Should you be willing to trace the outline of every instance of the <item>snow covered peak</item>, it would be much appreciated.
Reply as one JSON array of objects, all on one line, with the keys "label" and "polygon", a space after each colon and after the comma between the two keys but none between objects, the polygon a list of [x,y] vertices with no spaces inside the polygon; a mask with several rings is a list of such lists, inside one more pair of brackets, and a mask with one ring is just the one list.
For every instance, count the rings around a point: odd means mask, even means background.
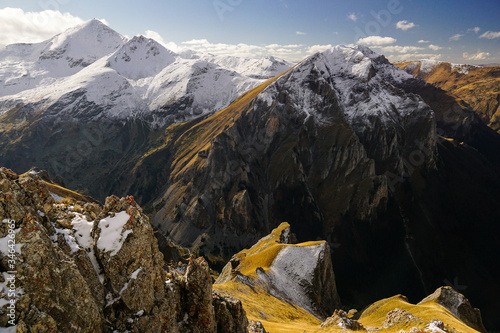
[{"label": "snow covered peak", "polygon": [[164,47],[152,39],[147,38],[143,36],[135,36],[112,55],[108,60],[109,67],[114,69],[123,76],[129,79],[136,80],[157,75],[164,68],[176,60],[177,55]]},{"label": "snow covered peak", "polygon": [[350,47],[341,45],[337,45],[321,53],[317,53],[308,60],[310,61],[323,63],[331,74],[336,75],[352,75],[364,80],[368,80],[373,69],[375,60],[386,59],[364,46],[359,46]]},{"label": "snow covered peak", "polygon": [[328,122],[318,105],[322,105],[323,96],[310,88],[307,82],[321,82],[328,85],[335,91],[347,120],[354,126],[358,128],[371,126],[370,118],[375,117],[385,123],[399,123],[407,115],[415,111],[420,111],[430,109],[423,101],[418,98],[404,94],[397,87],[400,83],[410,80],[416,80],[413,76],[394,66],[383,56],[378,54],[363,46],[348,47],[340,45],[316,54],[305,60],[292,69],[289,73],[270,85],[258,96],[268,104],[272,104],[282,86],[290,92],[291,101],[295,104],[296,108],[305,114],[305,120],[311,117],[319,123]]},{"label": "snow covered peak", "polygon": [[127,40],[127,39],[98,20],[94,19],[69,29],[62,33],[57,35],[45,42],[45,47],[41,52],[39,60],[51,60],[64,58],[78,60],[80,65],[87,65],[104,56],[113,52]]}]

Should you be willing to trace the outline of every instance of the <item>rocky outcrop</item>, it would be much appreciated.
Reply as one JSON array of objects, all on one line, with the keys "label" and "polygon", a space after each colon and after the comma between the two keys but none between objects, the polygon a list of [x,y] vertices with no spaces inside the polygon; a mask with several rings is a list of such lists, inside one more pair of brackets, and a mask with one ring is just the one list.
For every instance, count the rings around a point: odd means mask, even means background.
[{"label": "rocky outcrop", "polygon": [[419,304],[424,304],[427,302],[434,302],[441,305],[446,308],[466,324],[480,332],[487,332],[483,324],[480,310],[473,307],[465,296],[459,293],[452,288],[447,286],[438,288],[435,292],[422,300]]},{"label": "rocky outcrop", "polygon": [[382,328],[389,328],[398,325],[413,325],[419,321],[421,321],[421,319],[406,311],[398,308],[392,310],[386,314],[386,318],[382,324]]},{"label": "rocky outcrop", "polygon": [[363,325],[357,321],[353,319],[348,317],[348,314],[344,311],[339,309],[334,312],[332,316],[326,319],[320,326],[321,329],[327,329],[333,327],[339,327],[353,331],[366,331]]},{"label": "rocky outcrop", "polygon": [[[215,292],[213,294],[213,304],[216,321],[217,333],[233,332],[236,333],[246,333],[252,325],[249,323],[241,302],[233,297],[229,296],[225,296]],[[264,329],[263,333],[265,333]]]},{"label": "rocky outcrop", "polygon": [[[208,266],[203,258],[190,259],[185,269],[168,267],[164,261],[149,221],[132,197],[125,198],[109,197],[104,205],[67,198],[54,197],[47,184],[35,172],[20,176],[2,167],[0,171],[0,215],[3,222],[0,226],[1,263],[3,296],[0,301],[3,321],[9,312],[8,304],[15,303],[14,321],[8,323],[1,321],[2,326],[16,324],[18,331],[97,332],[121,331],[144,332],[247,332],[248,321],[239,301],[216,294],[212,295],[212,280]],[[8,294],[12,274],[14,274],[16,295]],[[9,253],[8,239],[14,239],[17,244]]]},{"label": "rocky outcrop", "polygon": [[264,327],[260,321],[256,321],[250,320],[249,323],[249,333],[267,333]]},{"label": "rocky outcrop", "polygon": [[216,282],[223,290],[224,284],[233,282],[240,283],[253,287],[257,286],[276,298],[304,309],[316,317],[323,319],[340,306],[340,298],[337,292],[334,274],[331,259],[329,245],[325,242],[313,242],[297,244],[286,244],[290,236],[290,227],[288,223],[283,223],[269,235],[263,238],[252,247],[235,255],[225,267]]}]

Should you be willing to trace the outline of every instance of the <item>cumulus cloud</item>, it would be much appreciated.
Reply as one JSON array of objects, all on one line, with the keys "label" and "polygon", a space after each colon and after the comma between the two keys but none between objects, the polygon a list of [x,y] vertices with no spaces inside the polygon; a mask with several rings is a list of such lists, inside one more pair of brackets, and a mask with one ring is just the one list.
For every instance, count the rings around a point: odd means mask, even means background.
[{"label": "cumulus cloud", "polygon": [[461,34],[456,34],[452,36],[448,39],[451,41],[459,41],[463,35]]},{"label": "cumulus cloud", "polygon": [[481,28],[479,27],[475,27],[467,30],[469,32],[473,32],[477,34],[480,32]]},{"label": "cumulus cloud", "polygon": [[300,31],[296,31],[296,35],[307,35],[307,33],[305,32]]},{"label": "cumulus cloud", "polygon": [[362,44],[374,46],[379,46],[392,44],[398,41],[394,38],[390,37],[372,36],[367,36],[369,37],[362,38],[357,41],[358,44]]},{"label": "cumulus cloud", "polygon": [[500,38],[500,31],[498,32],[488,31],[484,33],[478,38],[480,38],[491,39]]},{"label": "cumulus cloud", "polygon": [[358,19],[357,15],[354,13],[348,13],[350,14],[346,17],[349,19],[354,22],[356,22]]},{"label": "cumulus cloud", "polygon": [[84,22],[81,18],[73,16],[68,13],[62,13],[58,11],[48,10],[37,12],[26,12],[19,8],[7,8],[0,9],[0,45],[6,45],[14,43],[34,43],[43,41],[52,37],[57,34],[62,32],[69,28]]},{"label": "cumulus cloud", "polygon": [[166,42],[163,38],[158,32],[150,30],[147,30],[143,35],[148,38],[154,39],[156,41],[161,44],[168,49],[176,53],[180,53],[186,50],[183,49],[183,48],[172,42]]},{"label": "cumulus cloud", "polygon": [[404,53],[406,54],[388,55],[387,54],[387,58],[391,61],[393,62],[400,61],[407,61],[424,59],[439,60],[442,58],[442,54],[436,54],[416,53]]},{"label": "cumulus cloud", "polygon": [[419,40],[418,43],[429,43],[429,41],[423,40]]},{"label": "cumulus cloud", "polygon": [[416,25],[412,22],[410,22],[406,20],[403,20],[396,23],[396,28],[401,30],[406,31],[412,28],[416,27]]},{"label": "cumulus cloud", "polygon": [[195,39],[188,41],[182,42],[181,45],[177,45],[178,49],[176,52],[180,52],[190,50],[203,53],[210,53],[216,55],[230,55],[251,58],[257,58],[271,55],[292,61],[301,60],[306,54],[307,47],[300,44],[289,44],[285,45],[281,44],[256,45],[241,43],[237,44],[213,43],[205,39]]},{"label": "cumulus cloud", "polygon": [[331,44],[327,44],[329,45],[314,45],[308,48],[307,47],[306,53],[307,55],[311,55],[316,53],[318,52],[322,52],[333,47]]},{"label": "cumulus cloud", "polygon": [[175,52],[180,54],[192,51],[203,53],[210,53],[216,55],[229,55],[250,58],[259,58],[270,55],[290,61],[299,61],[315,53],[324,51],[333,47],[331,44],[325,45],[315,45],[311,46],[300,44],[278,44],[254,45],[242,43],[238,44],[213,43],[206,39],[195,39],[178,43],[168,42],[157,32],[148,29],[144,34],[144,36],[155,40],[167,48]]},{"label": "cumulus cloud", "polygon": [[413,52],[416,52],[424,49],[423,47],[409,46],[400,46],[394,45],[396,46],[389,46],[383,47],[381,48],[381,52],[385,54],[388,53],[400,53],[405,54]]},{"label": "cumulus cloud", "polygon": [[433,50],[435,51],[443,49],[444,48],[437,45],[430,44],[429,46],[428,44],[428,48]]},{"label": "cumulus cloud", "polygon": [[463,54],[463,58],[469,60],[485,60],[489,58],[491,53],[478,51],[479,52],[477,52],[473,54],[469,54],[468,52],[464,52]]}]

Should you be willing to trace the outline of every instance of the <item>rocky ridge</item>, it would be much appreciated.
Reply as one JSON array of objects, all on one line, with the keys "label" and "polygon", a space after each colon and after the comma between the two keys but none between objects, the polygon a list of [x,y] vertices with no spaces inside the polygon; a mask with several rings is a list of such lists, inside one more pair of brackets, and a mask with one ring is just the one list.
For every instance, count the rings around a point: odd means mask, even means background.
[{"label": "rocky ridge", "polygon": [[[47,184],[35,173],[28,173],[20,176],[3,167],[0,171],[0,206],[2,247],[6,242],[10,229],[14,230],[16,245],[15,282],[17,291],[16,296],[15,322],[18,332],[78,331],[83,332],[109,332],[113,331],[150,332],[247,332],[248,322],[240,302],[212,292],[212,280],[208,266],[203,258],[191,258],[184,270],[167,266],[164,261],[148,219],[132,198],[108,197],[104,206],[91,202],[54,195]],[[2,248],[2,287],[5,292],[9,263],[6,248]],[[9,301],[4,293],[2,300],[2,327],[8,326],[6,312]]]},{"label": "rocky ridge", "polygon": [[[337,292],[329,248],[327,242],[313,242],[297,244],[290,244],[290,227],[289,223],[283,223],[268,236],[263,238],[249,249],[234,255],[230,261],[223,269],[215,284],[220,285],[220,289],[224,291],[224,285],[234,282],[261,289],[280,300],[302,308],[311,314],[321,319],[325,318],[336,308],[340,308],[340,299]],[[259,262],[262,257],[266,259]]]},{"label": "rocky ridge", "polygon": [[472,108],[481,118],[485,123],[498,132],[500,129],[500,92],[499,88],[500,76],[500,66],[489,66],[483,67],[460,64],[462,65],[430,60],[419,60],[421,61],[396,63],[395,65],[435,86],[447,91],[468,103]]}]

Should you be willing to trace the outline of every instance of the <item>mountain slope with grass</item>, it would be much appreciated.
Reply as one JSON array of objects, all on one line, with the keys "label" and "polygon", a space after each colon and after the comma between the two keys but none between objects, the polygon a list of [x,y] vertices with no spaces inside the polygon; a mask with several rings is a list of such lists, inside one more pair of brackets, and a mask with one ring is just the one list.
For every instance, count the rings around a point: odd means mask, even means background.
[{"label": "mountain slope with grass", "polygon": [[460,98],[470,105],[486,124],[496,131],[500,131],[500,66],[486,66],[482,67],[476,66],[451,64],[446,62],[442,62],[429,60],[420,60],[422,61],[396,63],[395,65],[409,73],[426,81]]}]

